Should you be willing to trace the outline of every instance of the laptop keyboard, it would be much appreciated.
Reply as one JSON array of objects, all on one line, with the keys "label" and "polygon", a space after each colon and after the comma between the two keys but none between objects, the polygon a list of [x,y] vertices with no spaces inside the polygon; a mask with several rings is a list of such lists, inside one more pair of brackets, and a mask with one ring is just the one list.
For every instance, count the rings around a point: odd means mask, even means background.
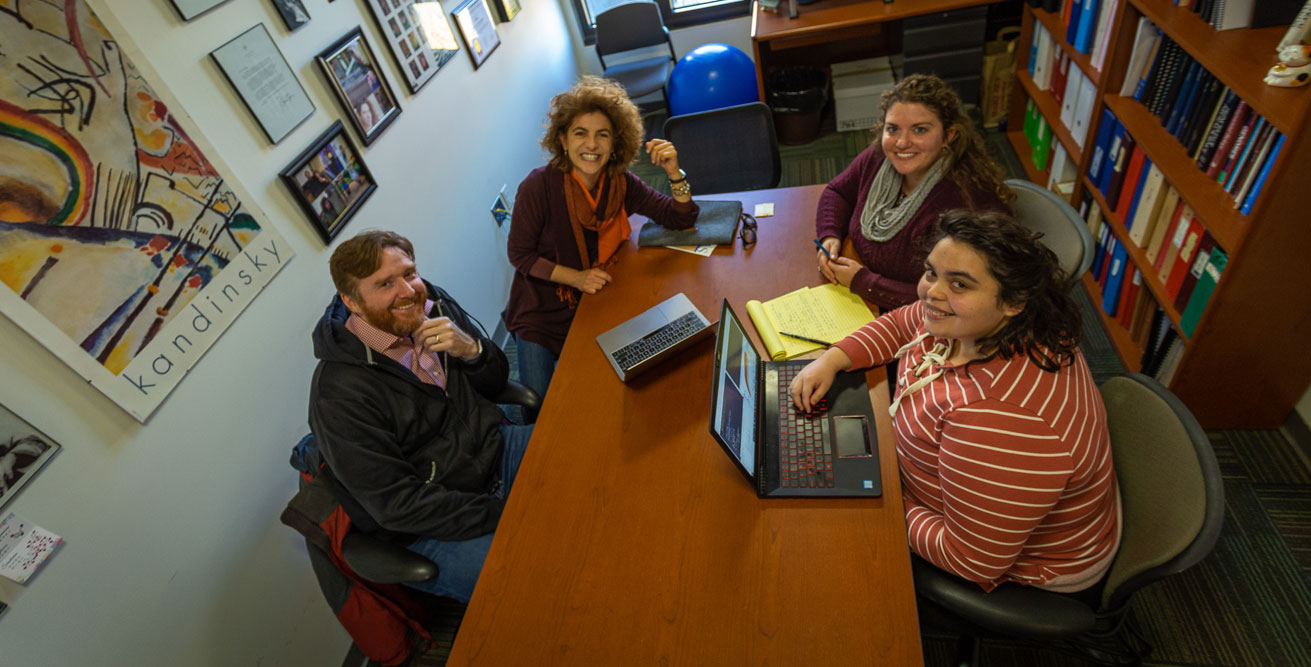
[{"label": "laptop keyboard", "polygon": [[781,486],[785,488],[834,488],[831,448],[822,435],[822,420],[826,417],[808,418],[797,411],[787,390],[801,365],[778,366],[778,394],[780,473]]},{"label": "laptop keyboard", "polygon": [[702,330],[702,323],[696,312],[689,312],[648,334],[642,338],[615,351],[613,355],[614,359],[624,371],[631,370],[639,364]]}]

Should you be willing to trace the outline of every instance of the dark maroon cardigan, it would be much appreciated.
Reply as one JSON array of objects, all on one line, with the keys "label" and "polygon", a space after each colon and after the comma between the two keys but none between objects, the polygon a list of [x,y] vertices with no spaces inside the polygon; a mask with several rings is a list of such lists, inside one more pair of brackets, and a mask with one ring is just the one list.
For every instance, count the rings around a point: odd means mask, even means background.
[{"label": "dark maroon cardigan", "polygon": [[[564,190],[565,173],[548,165],[533,170],[520,184],[515,201],[508,240],[508,257],[515,270],[511,287],[506,319],[508,330],[516,336],[544,346],[559,356],[573,319],[575,309],[558,297],[557,288],[571,291],[576,297],[581,294],[578,290],[552,282],[548,279],[556,263],[581,271],[583,267],[569,219]],[[631,173],[625,172],[627,187],[623,209],[629,215],[643,215],[671,229],[685,229],[695,223],[699,210],[695,203],[680,203],[653,190]],[[597,233],[584,230],[585,241],[593,263],[597,252]]]},{"label": "dark maroon cardigan", "polygon": [[[849,166],[829,183],[820,197],[816,218],[816,235],[819,240],[831,235],[840,239],[850,237],[864,267],[853,278],[850,291],[886,311],[915,301],[918,281],[924,270],[923,262],[928,250],[927,246],[939,216],[943,211],[969,207],[961,190],[951,178],[945,176],[930,192],[922,205],[905,227],[892,238],[883,242],[870,241],[862,234],[860,219],[874,177],[885,158],[876,146],[871,146],[854,159]],[[974,210],[1006,211],[1006,207],[994,193],[974,192],[971,196]]]}]

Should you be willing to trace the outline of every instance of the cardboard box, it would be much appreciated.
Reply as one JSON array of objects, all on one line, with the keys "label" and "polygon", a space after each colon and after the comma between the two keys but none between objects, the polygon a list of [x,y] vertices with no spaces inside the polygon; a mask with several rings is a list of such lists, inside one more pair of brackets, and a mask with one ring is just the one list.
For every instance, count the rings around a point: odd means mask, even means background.
[{"label": "cardboard box", "polygon": [[886,57],[832,64],[831,68],[834,94],[837,131],[850,131],[870,128],[877,124],[882,93],[896,84],[892,62]]}]

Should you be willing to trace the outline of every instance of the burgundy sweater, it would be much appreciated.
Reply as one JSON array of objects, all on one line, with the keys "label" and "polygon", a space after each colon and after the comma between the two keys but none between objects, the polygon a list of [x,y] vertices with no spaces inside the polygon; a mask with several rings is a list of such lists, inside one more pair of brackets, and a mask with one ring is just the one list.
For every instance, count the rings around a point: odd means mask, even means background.
[{"label": "burgundy sweater", "polygon": [[[916,301],[916,285],[924,269],[923,262],[929,250],[927,246],[940,214],[948,210],[970,207],[959,186],[949,177],[944,177],[929,194],[920,208],[902,230],[885,242],[870,241],[862,234],[860,217],[875,175],[885,158],[876,145],[868,148],[855,158],[850,165],[827,185],[820,198],[816,218],[817,239],[833,236],[841,240],[850,237],[864,267],[852,278],[851,291],[885,311]],[[1007,210],[994,192],[972,192],[971,197],[974,210]]]},{"label": "burgundy sweater", "polygon": [[[515,201],[508,240],[508,258],[515,269],[506,316],[508,330],[516,336],[544,346],[559,356],[573,319],[579,290],[548,280],[557,263],[580,271],[584,267],[574,238],[565,198],[564,179],[567,174],[548,165],[533,170],[520,184]],[[694,225],[700,208],[693,202],[681,203],[652,189],[631,173],[625,172],[627,187],[623,209],[627,215],[643,215],[670,229],[684,229]],[[584,238],[593,266],[597,255],[597,233],[584,229]],[[571,292],[575,298],[570,301],[560,299],[562,291]]]}]

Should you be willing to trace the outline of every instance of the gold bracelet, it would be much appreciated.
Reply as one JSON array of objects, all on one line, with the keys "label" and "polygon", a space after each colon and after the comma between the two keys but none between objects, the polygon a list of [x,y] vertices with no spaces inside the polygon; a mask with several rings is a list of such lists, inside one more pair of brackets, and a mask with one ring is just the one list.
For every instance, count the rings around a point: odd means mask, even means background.
[{"label": "gold bracelet", "polygon": [[690,184],[685,180],[677,183],[671,183],[671,192],[674,197],[690,197]]}]

